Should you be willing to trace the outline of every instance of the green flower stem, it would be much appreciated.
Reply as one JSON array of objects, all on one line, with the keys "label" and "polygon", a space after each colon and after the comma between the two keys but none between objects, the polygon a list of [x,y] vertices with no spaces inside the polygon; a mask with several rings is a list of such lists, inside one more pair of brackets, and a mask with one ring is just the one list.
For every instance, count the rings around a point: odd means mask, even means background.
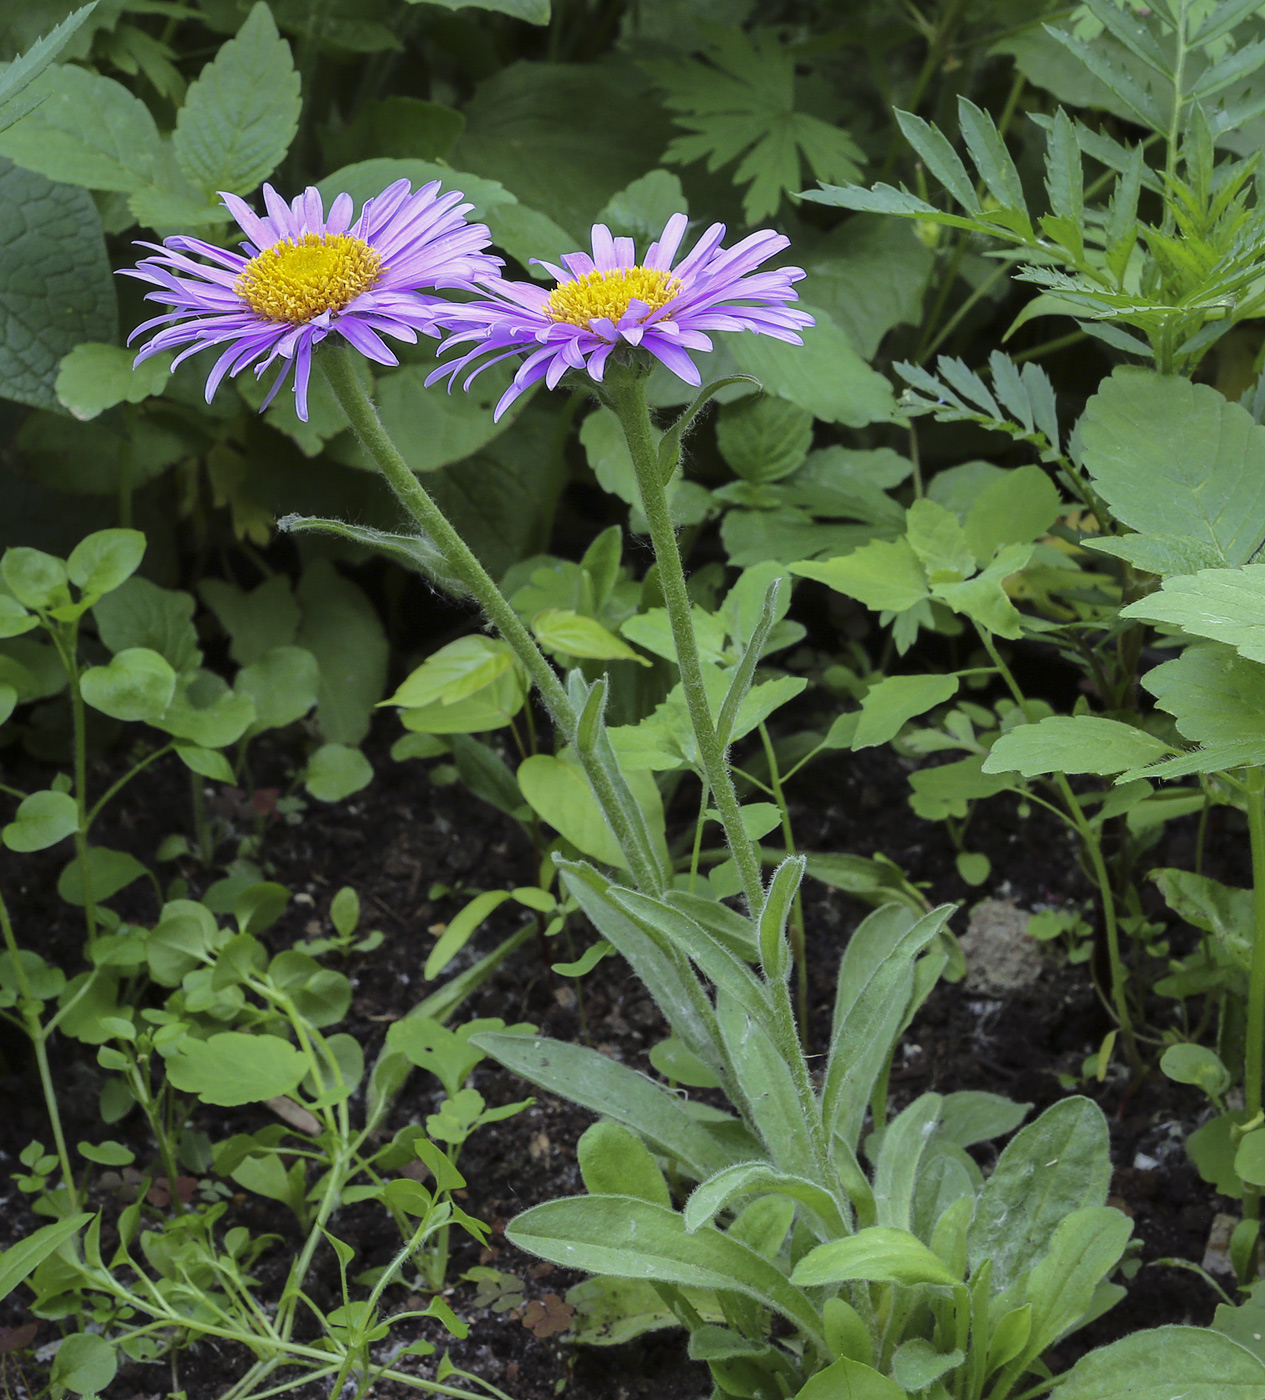
[{"label": "green flower stem", "polygon": [[25,1029],[34,1050],[45,1103],[61,1168],[69,1211],[72,1215],[80,1210],[80,1203],[70,1162],[47,1054],[47,1031],[41,1022],[39,1008],[41,1004],[33,997],[5,901],[0,894],[0,930],[11,959],[22,1000],[19,1008]]},{"label": "green flower stem", "polygon": [[[411,470],[383,426],[375,408],[356,373],[348,349],[326,345],[317,358],[327,380],[362,445],[404,507],[435,544],[451,570],[474,597],[502,637],[518,655],[566,743],[575,743],[578,717],[557,674],[505,596]],[[580,750],[580,761],[639,888],[650,894],[662,893],[664,881],[639,825],[639,816],[622,801],[612,775],[597,758]]]},{"label": "green flower stem", "polygon": [[1263,1085],[1263,1065],[1265,1061],[1265,769],[1252,769],[1246,783],[1246,791],[1254,891],[1254,930],[1249,982],[1244,1076],[1245,1088],[1245,1106],[1249,1117],[1254,1117],[1262,1111]]},{"label": "green flower stem", "polygon": [[[796,890],[788,930],[793,962],[796,972],[796,999],[800,1042],[805,1055],[809,1050],[809,996],[802,891]],[[762,722],[758,727],[769,768],[770,778],[775,802],[778,808],[785,849],[788,856],[796,855],[796,846],[775,748],[766,724]]]},{"label": "green flower stem", "polygon": [[744,828],[724,745],[720,744],[705,687],[684,572],[669,508],[645,392],[645,379],[635,371],[611,369],[603,386],[602,399],[618,419],[626,439],[637,479],[642,506],[649,528],[676,650],[684,694],[705,778],[720,813],[730,851],[738,869],[750,915],[758,919],[765,898],[756,846]]}]

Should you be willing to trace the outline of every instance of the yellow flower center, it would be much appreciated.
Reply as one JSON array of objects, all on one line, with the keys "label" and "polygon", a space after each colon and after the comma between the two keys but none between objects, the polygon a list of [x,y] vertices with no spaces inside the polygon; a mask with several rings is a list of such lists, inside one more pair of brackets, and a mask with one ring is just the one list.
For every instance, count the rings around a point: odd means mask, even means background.
[{"label": "yellow flower center", "polygon": [[658,310],[673,300],[682,289],[683,282],[666,271],[640,266],[627,268],[594,271],[572,281],[558,284],[549,297],[544,310],[553,321],[587,328],[594,318],[607,318],[617,324],[634,299],[645,303],[651,312]]},{"label": "yellow flower center", "polygon": [[234,283],[234,290],[260,315],[267,319],[301,325],[326,311],[339,311],[376,283],[382,271],[381,255],[365,241],[352,235],[307,233],[297,240],[284,240],[268,248],[249,261]]}]

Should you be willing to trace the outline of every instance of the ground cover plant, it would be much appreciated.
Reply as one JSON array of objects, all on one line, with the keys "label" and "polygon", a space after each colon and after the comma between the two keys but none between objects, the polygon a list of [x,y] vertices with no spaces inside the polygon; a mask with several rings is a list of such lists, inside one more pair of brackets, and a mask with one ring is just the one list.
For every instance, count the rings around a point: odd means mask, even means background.
[{"label": "ground cover plant", "polygon": [[[1265,365],[1258,128],[1265,119],[1265,19],[1245,0],[910,6],[596,0],[286,1],[29,0],[3,18],[0,81],[0,792],[0,1052],[16,1111],[3,1150],[13,1225],[0,1238],[0,1367],[13,1394],[210,1396],[584,1393],[578,1353],[611,1347],[620,1388],[650,1384],[649,1347],[676,1344],[675,1393],[777,1400],[1161,1400],[1265,1397],[1259,1221],[1265,1180],[1265,564]],[[1041,1106],[962,1082],[908,1094],[901,1076],[935,1007],[957,1007],[983,1060],[991,967],[962,905],[1025,885],[984,833],[1040,824],[1066,896],[1035,914],[1017,953],[1089,1009],[1072,1053],[1040,1062]],[[451,831],[444,805],[505,841],[402,917],[340,869],[391,784],[417,794],[398,821]],[[1161,1254],[1135,1225],[1124,1173],[1150,1169],[1221,1207],[1219,1245]],[[796,795],[884,756],[880,809],[901,861]],[[491,1165],[539,1113],[571,1112],[573,1168],[530,1138],[538,1179],[489,1210]],[[1175,1143],[1162,1160],[1117,1155],[1131,1106],[1162,1096]],[[595,1012],[614,988],[643,1000],[647,1045],[615,1044]],[[533,1334],[553,1372],[502,1359],[505,1327]],[[289,856],[331,813],[342,824],[324,862]],[[951,855],[950,899],[933,898],[922,842]],[[1156,1277],[1161,1305],[1139,1322],[1126,1300]],[[387,971],[386,1011],[366,1012],[357,989]],[[821,921],[821,889],[846,895],[846,920]]]}]

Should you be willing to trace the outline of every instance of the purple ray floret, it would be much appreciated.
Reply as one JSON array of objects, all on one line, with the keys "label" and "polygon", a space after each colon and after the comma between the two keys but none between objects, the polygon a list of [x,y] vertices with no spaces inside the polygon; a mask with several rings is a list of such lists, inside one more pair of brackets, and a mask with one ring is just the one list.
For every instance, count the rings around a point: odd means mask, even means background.
[{"label": "purple ray floret", "polygon": [[268,185],[262,187],[267,216],[256,215],[240,197],[223,192],[220,198],[246,235],[239,254],[187,236],[171,236],[159,244],[142,243],[155,252],[125,272],[158,288],[146,297],[172,309],[137,327],[128,341],[155,330],[136,358],[136,364],[157,353],[179,349],[172,366],[210,346],[224,347],[207,377],[206,398],[209,402],[222,379],[252,365],[258,378],[278,359],[282,362],[263,406],[267,407],[292,372],[297,414],[305,422],[313,347],[334,332],[371,360],[388,365],[399,363],[382,336],[415,343],[418,331],[435,336],[434,315],[446,303],[427,293],[435,289],[476,290],[479,282],[496,276],[501,262],[483,252],[490,242],[488,229],[463,217],[473,207],[458,190],[441,194],[438,180],[412,192],[409,180],[399,180],[366,202],[355,222],[353,200],[345,192],[336,196],[326,217],[321,194],[312,186],[288,204]]},{"label": "purple ray floret", "polygon": [[562,256],[562,266],[540,263],[558,282],[551,291],[529,283],[487,278],[476,279],[488,298],[443,306],[434,319],[446,334],[440,353],[465,347],[428,377],[427,383],[447,377],[450,387],[467,368],[464,388],[485,368],[507,357],[524,355],[513,381],[497,405],[497,418],[531,385],[543,378],[552,389],[567,370],[583,371],[600,383],[610,355],[623,347],[645,351],[690,385],[702,383],[689,351],[711,351],[710,331],[751,331],[801,345],[800,331],[814,323],[811,315],[788,304],[798,298],[792,284],[806,274],[793,266],[758,272],[758,267],[790,245],[787,237],[768,230],[754,233],[727,250],[721,248],[725,225],[712,224],[685,257],[675,261],[689,221],[684,213],[671,216],[662,234],[638,264],[633,239],[613,236],[601,223],[592,229],[592,255],[580,252]]}]

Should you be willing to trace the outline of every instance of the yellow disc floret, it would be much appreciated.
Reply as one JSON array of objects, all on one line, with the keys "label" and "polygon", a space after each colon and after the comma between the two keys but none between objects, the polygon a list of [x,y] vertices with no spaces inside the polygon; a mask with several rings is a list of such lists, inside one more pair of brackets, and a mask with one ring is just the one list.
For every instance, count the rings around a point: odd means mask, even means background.
[{"label": "yellow disc floret", "polygon": [[297,239],[283,240],[262,251],[247,264],[234,283],[234,289],[255,312],[269,320],[301,325],[326,311],[340,311],[377,282],[382,270],[381,256],[371,245],[354,235],[306,233]]},{"label": "yellow disc floret", "polygon": [[550,295],[545,306],[546,313],[553,321],[587,328],[593,319],[606,318],[617,324],[627,311],[633,299],[645,303],[651,312],[659,310],[673,300],[682,289],[683,282],[667,271],[641,266],[627,268],[593,271],[572,281],[559,284]]}]

